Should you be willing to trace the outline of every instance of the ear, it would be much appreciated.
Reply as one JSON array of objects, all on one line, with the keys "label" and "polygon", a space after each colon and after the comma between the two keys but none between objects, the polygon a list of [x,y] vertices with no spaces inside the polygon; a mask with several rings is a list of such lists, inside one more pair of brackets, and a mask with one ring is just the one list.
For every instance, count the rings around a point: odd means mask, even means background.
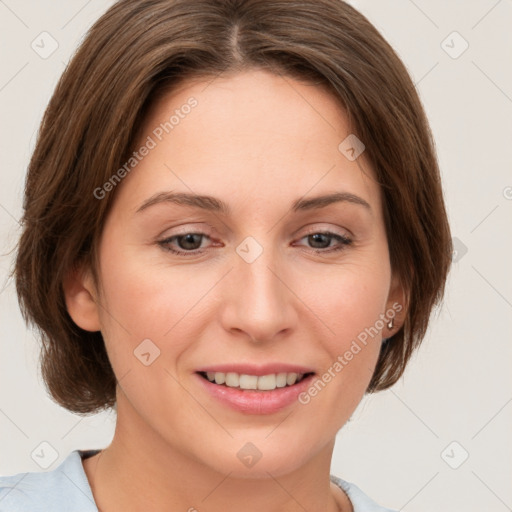
[{"label": "ear", "polygon": [[[386,309],[385,313],[387,318],[383,334],[385,338],[391,338],[403,325],[407,314],[408,306],[408,297],[405,289],[401,282],[397,273],[393,273],[391,281],[390,288],[386,305]],[[392,318],[393,325],[390,330],[387,324]]]},{"label": "ear", "polygon": [[100,330],[99,312],[97,302],[97,294],[90,271],[86,270],[81,267],[77,267],[70,271],[63,281],[63,290],[67,309],[69,314],[77,326],[85,330],[93,332]]}]

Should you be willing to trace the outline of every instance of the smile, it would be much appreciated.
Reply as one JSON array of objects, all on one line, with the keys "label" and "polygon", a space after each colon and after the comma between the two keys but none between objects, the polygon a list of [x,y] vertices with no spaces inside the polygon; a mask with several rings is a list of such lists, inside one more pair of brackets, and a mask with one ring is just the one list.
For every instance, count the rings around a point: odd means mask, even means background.
[{"label": "smile", "polygon": [[269,391],[281,388],[292,386],[300,382],[304,377],[309,375],[309,373],[305,374],[292,372],[286,373],[285,372],[262,375],[239,374],[235,372],[200,372],[200,375],[209,381],[216,384],[232,388],[237,388],[243,390],[250,390]]},{"label": "smile", "polygon": [[[310,371],[306,368],[300,368],[303,372],[281,371],[271,373],[271,369],[253,368],[251,373],[238,373],[230,370],[224,372],[204,369],[195,372],[198,384],[208,396],[220,405],[243,414],[263,415],[276,413],[287,408],[298,404],[298,396],[308,388],[315,377],[315,372]],[[250,371],[249,367],[244,371]],[[281,370],[283,365],[279,365]]]}]

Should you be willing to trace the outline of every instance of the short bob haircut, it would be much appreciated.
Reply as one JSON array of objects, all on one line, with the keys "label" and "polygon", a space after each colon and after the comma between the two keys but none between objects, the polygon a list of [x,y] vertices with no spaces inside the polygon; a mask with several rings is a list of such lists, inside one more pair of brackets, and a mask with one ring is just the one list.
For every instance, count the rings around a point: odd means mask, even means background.
[{"label": "short bob haircut", "polygon": [[146,115],[157,98],[188,78],[212,78],[257,68],[307,83],[326,87],[344,107],[352,132],[365,144],[365,156],[375,171],[381,190],[391,266],[406,291],[406,310],[403,325],[383,346],[367,393],[385,389],[400,379],[410,358],[423,339],[434,307],[441,301],[451,261],[451,239],[432,134],[414,84],[396,53],[367,19],[347,3],[337,0],[122,0],[114,4],[89,31],[61,77],[43,117],[26,179],[22,228],[13,273],[23,317],[27,323],[37,327],[42,339],[41,364],[43,378],[53,400],[74,413],[87,414],[116,406],[116,379],[109,361],[101,332],[88,332],[78,327],[68,314],[63,293],[63,278],[82,264],[89,268],[98,285],[98,241],[118,187],[99,200],[96,193],[131,156]]}]

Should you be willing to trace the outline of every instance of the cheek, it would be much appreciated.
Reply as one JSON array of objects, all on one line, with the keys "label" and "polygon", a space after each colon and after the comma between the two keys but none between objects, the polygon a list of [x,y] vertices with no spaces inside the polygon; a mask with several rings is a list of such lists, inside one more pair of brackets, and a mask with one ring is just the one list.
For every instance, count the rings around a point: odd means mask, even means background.
[{"label": "cheek", "polygon": [[[106,243],[102,246],[101,261],[101,271],[104,295],[103,300],[104,311],[103,316],[106,326],[116,322],[132,333],[145,336],[153,335],[160,336],[173,325],[173,320],[180,312],[186,299],[184,292],[195,290],[196,282],[192,288],[183,271],[178,268],[172,269],[161,264],[156,265],[140,254],[141,248],[130,244],[119,235],[106,237]],[[152,328],[150,332],[145,330]]]},{"label": "cheek", "polygon": [[[325,379],[338,383],[332,387],[342,386],[345,390],[350,389],[355,398],[363,393],[373,373],[378,357],[381,345],[382,331],[385,325],[382,315],[385,311],[389,282],[389,274],[384,265],[376,264],[363,267],[347,269],[329,282],[329,286],[324,286],[324,292],[316,298],[319,318],[324,319],[329,328],[328,335],[323,339],[324,349],[329,356],[325,363],[324,371],[329,373]],[[317,293],[321,292],[317,287]]]},{"label": "cheek", "polygon": [[[383,265],[347,266],[319,285],[315,285],[316,295],[313,299],[316,305],[315,310],[330,328],[332,342],[336,345],[340,340],[349,341],[357,336],[362,332],[375,326],[385,308],[389,286],[389,273]],[[381,331],[383,326],[382,322],[378,322],[377,327]]]},{"label": "cheek", "polygon": [[180,356],[198,337],[201,318],[205,315],[204,308],[208,301],[206,296],[212,287],[212,275],[206,272],[196,273],[185,265],[170,266],[160,261],[156,264],[130,251],[129,245],[116,242],[124,250],[116,252],[113,245],[105,248],[101,271],[104,294],[100,311],[102,329],[111,361],[119,373],[124,373],[135,365],[138,369],[138,362],[134,357],[142,343],[148,339],[156,346],[155,352],[162,356],[158,361],[170,368],[174,367]]}]

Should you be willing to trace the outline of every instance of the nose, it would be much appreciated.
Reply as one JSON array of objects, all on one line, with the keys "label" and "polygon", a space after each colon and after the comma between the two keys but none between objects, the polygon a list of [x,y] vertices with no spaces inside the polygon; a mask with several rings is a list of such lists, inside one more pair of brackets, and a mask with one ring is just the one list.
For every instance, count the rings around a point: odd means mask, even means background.
[{"label": "nose", "polygon": [[290,274],[283,267],[282,258],[270,249],[264,249],[262,253],[253,261],[234,255],[234,267],[227,277],[222,294],[221,322],[225,330],[242,338],[258,343],[271,342],[288,335],[294,330],[298,318],[296,305],[298,298],[293,292]]}]

